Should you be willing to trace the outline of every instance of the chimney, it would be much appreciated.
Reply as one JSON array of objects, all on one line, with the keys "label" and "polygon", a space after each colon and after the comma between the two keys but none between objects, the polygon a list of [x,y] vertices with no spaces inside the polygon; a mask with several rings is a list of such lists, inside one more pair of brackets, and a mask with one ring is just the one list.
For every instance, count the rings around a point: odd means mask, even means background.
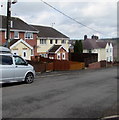
[{"label": "chimney", "polygon": [[84,35],[84,40],[86,40],[87,39],[87,35]]},{"label": "chimney", "polygon": [[98,38],[98,36],[92,35],[92,37],[90,38],[97,40]]}]

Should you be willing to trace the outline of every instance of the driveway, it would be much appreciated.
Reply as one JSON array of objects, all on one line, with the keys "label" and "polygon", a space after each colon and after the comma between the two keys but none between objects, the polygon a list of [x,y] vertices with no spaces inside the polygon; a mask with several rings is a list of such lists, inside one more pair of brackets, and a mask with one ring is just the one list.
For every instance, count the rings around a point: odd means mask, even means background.
[{"label": "driveway", "polygon": [[2,106],[3,114],[3,118],[99,118],[105,116],[117,114],[117,70],[116,66],[111,68],[100,69],[94,70],[87,70],[71,71],[55,72],[40,74],[37,75],[35,80],[34,83],[30,84],[10,84],[2,88],[2,99],[3,101]]}]

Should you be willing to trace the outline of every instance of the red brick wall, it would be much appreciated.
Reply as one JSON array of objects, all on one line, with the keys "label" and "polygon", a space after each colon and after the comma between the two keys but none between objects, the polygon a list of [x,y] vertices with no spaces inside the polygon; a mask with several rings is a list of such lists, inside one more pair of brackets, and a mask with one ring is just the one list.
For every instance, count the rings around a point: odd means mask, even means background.
[{"label": "red brick wall", "polygon": [[65,60],[68,60],[68,52],[66,51],[62,48],[56,53],[54,54],[49,53],[48,57],[49,56],[50,57],[54,57],[54,59],[57,59],[57,54],[60,53],[60,60],[64,60],[62,56],[63,53],[65,53]]},{"label": "red brick wall", "polygon": [[[24,36],[24,32],[19,32],[19,39],[23,39],[24,41],[24,38],[26,42],[31,45],[34,49],[34,55],[37,55],[37,34],[35,33],[33,34],[33,38],[35,39],[25,39]],[[0,40],[1,43],[0,44],[4,44],[6,42],[5,37],[5,31],[3,31],[1,32],[0,30],[0,38],[2,38],[2,40]],[[14,32],[10,32],[10,38],[14,38]]]},{"label": "red brick wall", "polygon": [[101,62],[97,62],[89,64],[89,67],[87,68],[92,69],[96,69],[104,67],[106,67],[106,61],[99,61]]},{"label": "red brick wall", "polygon": [[34,55],[37,55],[37,34],[33,34],[33,38],[35,39],[25,39],[26,42],[34,48]]},{"label": "red brick wall", "polygon": [[90,66],[87,68],[92,69],[96,69],[101,68],[100,62],[96,62],[88,65]]},{"label": "red brick wall", "polygon": [[6,42],[5,37],[5,32],[1,31],[0,32],[0,37],[1,41],[0,39],[0,44],[4,44]]}]

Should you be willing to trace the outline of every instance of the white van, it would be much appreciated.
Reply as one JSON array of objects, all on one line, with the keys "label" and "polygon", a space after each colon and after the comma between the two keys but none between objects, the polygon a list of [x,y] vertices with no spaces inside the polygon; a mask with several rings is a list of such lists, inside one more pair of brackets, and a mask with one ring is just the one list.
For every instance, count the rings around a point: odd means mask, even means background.
[{"label": "white van", "polygon": [[24,59],[19,56],[15,55],[12,54],[8,48],[0,46],[0,83],[4,83],[13,82],[25,81],[27,83],[32,83],[34,80],[35,75],[35,71],[33,67],[34,66],[32,66],[25,61]]}]

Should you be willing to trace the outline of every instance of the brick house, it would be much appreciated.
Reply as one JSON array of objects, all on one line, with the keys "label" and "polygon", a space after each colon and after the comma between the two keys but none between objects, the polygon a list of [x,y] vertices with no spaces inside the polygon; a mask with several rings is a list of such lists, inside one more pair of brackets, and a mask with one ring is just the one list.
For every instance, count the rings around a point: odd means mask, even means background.
[{"label": "brick house", "polygon": [[38,36],[37,43],[37,47],[38,45],[37,52],[38,54],[44,57],[47,57],[47,52],[48,50],[53,48],[55,46],[53,45],[57,45],[55,47],[58,45],[62,46],[68,53],[69,49],[69,37],[68,37],[62,33],[51,27],[43,26],[33,25],[31,25],[39,31]]},{"label": "brick house", "polygon": [[68,51],[61,45],[52,45],[54,46],[50,48],[47,53],[48,54],[48,58],[52,59],[63,60],[68,60]]},{"label": "brick house", "polygon": [[[29,25],[25,22],[19,18],[15,17],[11,17],[11,23],[10,34],[10,38],[11,42],[13,40],[18,40],[22,39],[26,42],[31,46],[32,46],[34,51],[34,55],[37,55],[37,33],[40,32],[36,30],[36,29]],[[0,40],[1,38],[0,42],[0,45],[5,45],[6,41],[6,21],[7,17],[5,16],[0,15],[0,20],[2,23],[0,26]]]}]

